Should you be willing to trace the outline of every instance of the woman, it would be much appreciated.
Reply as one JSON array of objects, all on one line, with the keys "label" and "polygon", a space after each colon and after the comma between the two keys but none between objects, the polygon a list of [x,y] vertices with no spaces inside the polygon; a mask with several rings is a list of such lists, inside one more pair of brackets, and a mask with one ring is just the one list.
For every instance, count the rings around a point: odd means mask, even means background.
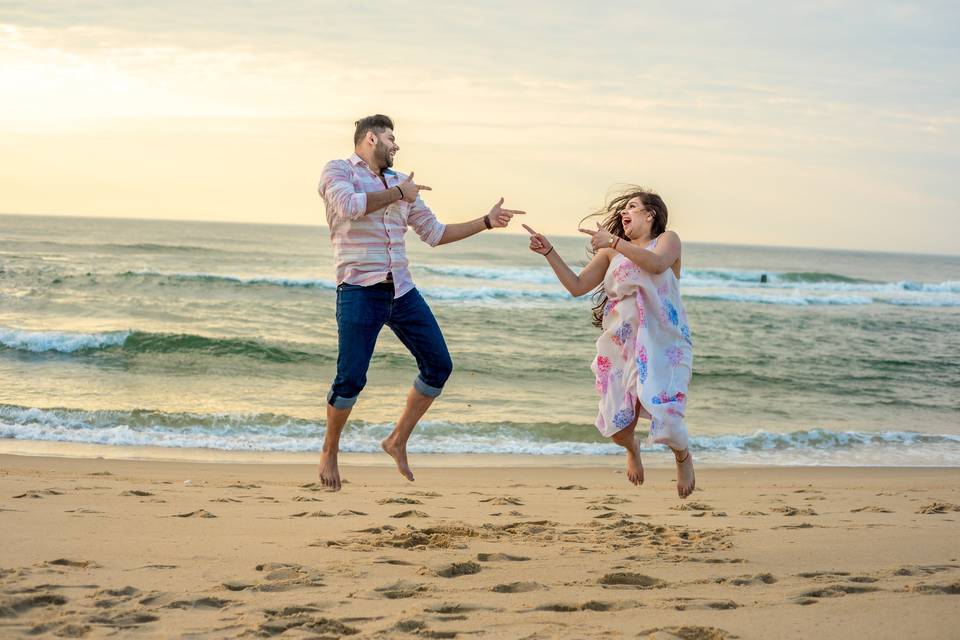
[{"label": "woman", "polygon": [[594,256],[578,276],[567,265],[544,236],[524,225],[530,235],[530,250],[545,256],[563,286],[574,296],[580,296],[601,285],[595,295],[594,324],[604,330],[597,342],[597,356],[592,365],[600,398],[597,429],[627,451],[627,477],[634,485],[642,485],[644,477],[639,445],[634,434],[638,418],[651,419],[649,443],[667,444],[673,451],[677,465],[677,488],[681,499],[689,496],[695,487],[695,476],[684,417],[687,393],[692,367],[692,342],[678,287],[681,264],[681,242],[676,232],[666,230],[668,209],[658,194],[636,188],[615,198],[596,215],[606,216],[595,230],[579,229],[590,236]]}]

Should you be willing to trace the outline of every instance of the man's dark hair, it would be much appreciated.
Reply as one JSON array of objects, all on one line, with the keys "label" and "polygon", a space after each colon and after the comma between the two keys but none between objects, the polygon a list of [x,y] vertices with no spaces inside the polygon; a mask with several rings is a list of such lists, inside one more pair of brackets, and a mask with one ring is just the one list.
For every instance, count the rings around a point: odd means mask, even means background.
[{"label": "man's dark hair", "polygon": [[394,124],[390,117],[380,114],[370,115],[355,122],[356,128],[354,138],[355,147],[361,141],[367,132],[372,130],[378,135],[388,128],[393,130]]}]

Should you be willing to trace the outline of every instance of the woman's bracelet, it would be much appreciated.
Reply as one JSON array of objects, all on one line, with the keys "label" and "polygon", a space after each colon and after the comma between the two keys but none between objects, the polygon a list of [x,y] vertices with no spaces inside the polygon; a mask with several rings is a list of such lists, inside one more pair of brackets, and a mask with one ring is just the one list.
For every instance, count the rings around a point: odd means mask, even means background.
[{"label": "woman's bracelet", "polygon": [[619,242],[620,238],[618,235],[613,242],[612,241],[611,248],[615,251]]},{"label": "woman's bracelet", "polygon": [[402,199],[405,197],[401,187],[398,185],[396,185],[396,187],[400,193],[400,198]]},{"label": "woman's bracelet", "polygon": [[544,254],[543,253],[544,257],[548,256],[552,251],[553,253],[554,248],[552,245],[549,250],[549,251]]},{"label": "woman's bracelet", "polygon": [[483,219],[485,227],[489,230],[493,229],[493,227],[488,215],[485,215]]}]

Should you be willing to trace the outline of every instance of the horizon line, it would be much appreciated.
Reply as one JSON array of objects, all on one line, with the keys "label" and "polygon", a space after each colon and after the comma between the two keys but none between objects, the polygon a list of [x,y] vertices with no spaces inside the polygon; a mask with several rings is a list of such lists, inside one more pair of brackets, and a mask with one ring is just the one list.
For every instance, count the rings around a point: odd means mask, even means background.
[{"label": "horizon line", "polygon": [[[293,222],[283,223],[231,221],[202,219],[176,219],[143,217],[103,216],[79,214],[33,213],[21,213],[0,212],[0,216],[19,217],[37,217],[96,220],[117,220],[133,222],[158,222],[175,223],[179,222],[211,224],[281,227],[307,227],[328,228],[326,224],[298,223]],[[702,241],[696,240],[685,241],[686,243],[730,247],[740,247],[823,251],[901,255],[960,258],[960,253],[944,253],[866,249],[842,247],[820,247],[805,245],[777,245]],[[516,232],[508,229],[503,232],[510,235],[525,236],[525,232]],[[550,234],[562,238],[580,238],[580,235]]]}]

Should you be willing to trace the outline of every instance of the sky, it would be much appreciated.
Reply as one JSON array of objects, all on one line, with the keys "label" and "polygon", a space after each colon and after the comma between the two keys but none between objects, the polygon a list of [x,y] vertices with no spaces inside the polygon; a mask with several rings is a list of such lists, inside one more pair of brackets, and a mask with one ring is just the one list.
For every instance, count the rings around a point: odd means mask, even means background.
[{"label": "sky", "polygon": [[498,197],[528,213],[525,221],[544,234],[575,235],[578,223],[623,184],[638,184],[661,193],[670,209],[670,227],[690,241],[959,254],[960,246],[960,5],[954,2],[820,1],[789,3],[493,1],[485,2],[324,2],[130,1],[64,2],[0,0],[0,212],[322,225],[325,213],[315,187],[324,163],[352,153],[353,121],[366,114],[386,113],[396,121],[397,167],[433,188],[425,200],[444,223],[483,216]]}]

